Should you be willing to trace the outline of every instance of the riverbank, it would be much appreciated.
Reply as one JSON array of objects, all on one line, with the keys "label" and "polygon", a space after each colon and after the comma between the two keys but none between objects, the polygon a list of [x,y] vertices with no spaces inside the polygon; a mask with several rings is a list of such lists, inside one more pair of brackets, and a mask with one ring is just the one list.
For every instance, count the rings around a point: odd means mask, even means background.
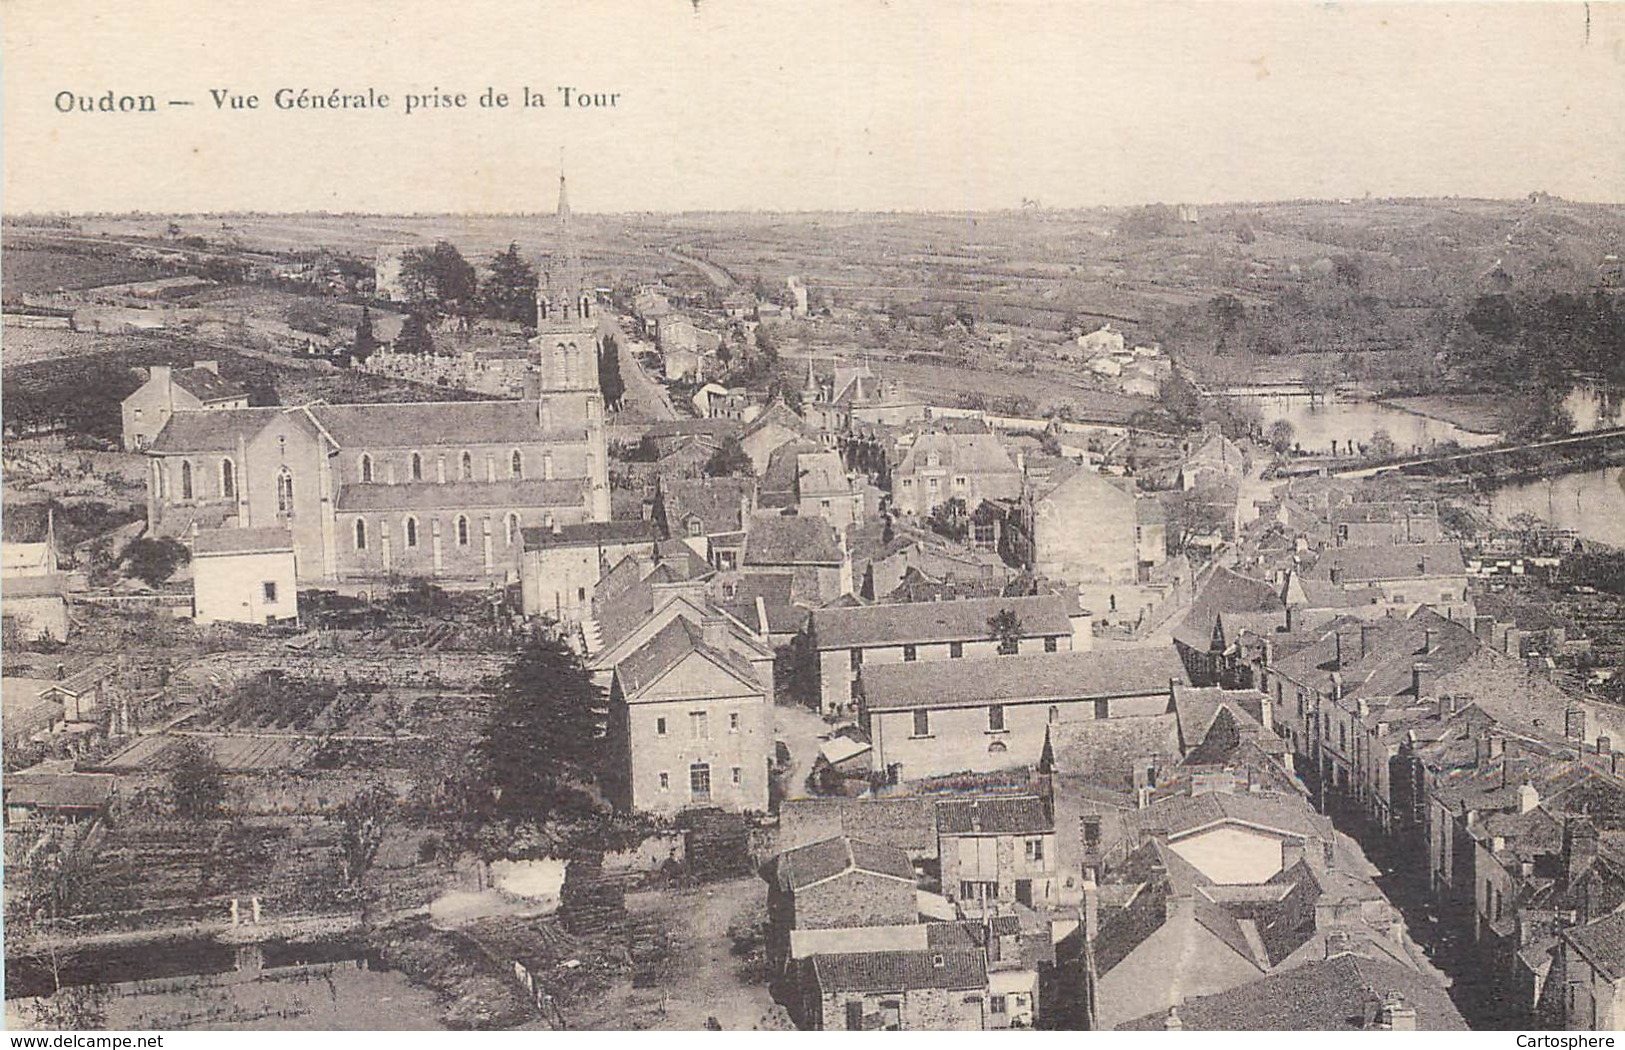
[{"label": "riverbank", "polygon": [[1442,395],[1418,395],[1376,399],[1376,403],[1419,416],[1448,423],[1470,433],[1494,436],[1505,431],[1508,399],[1505,395],[1491,394],[1446,394]]}]

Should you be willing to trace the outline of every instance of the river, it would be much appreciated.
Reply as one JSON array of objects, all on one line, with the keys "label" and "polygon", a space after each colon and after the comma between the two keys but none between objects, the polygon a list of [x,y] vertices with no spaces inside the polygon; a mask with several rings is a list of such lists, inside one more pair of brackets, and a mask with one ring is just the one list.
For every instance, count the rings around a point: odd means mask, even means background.
[{"label": "river", "polygon": [[1292,426],[1295,442],[1306,453],[1328,454],[1334,441],[1341,447],[1353,442],[1356,446],[1369,445],[1375,432],[1386,431],[1402,453],[1424,453],[1443,441],[1454,441],[1463,447],[1476,447],[1495,443],[1499,435],[1469,431],[1443,420],[1421,415],[1378,402],[1333,398],[1326,400],[1311,398],[1305,394],[1276,392],[1247,394],[1241,398],[1259,406],[1266,427],[1277,420],[1285,420]]},{"label": "river", "polygon": [[1603,469],[1568,474],[1502,486],[1492,491],[1490,498],[1490,513],[1498,523],[1505,524],[1515,515],[1522,513],[1532,514],[1557,528],[1574,530],[1581,538],[1625,548],[1625,489],[1620,486],[1625,467],[1608,467]]}]

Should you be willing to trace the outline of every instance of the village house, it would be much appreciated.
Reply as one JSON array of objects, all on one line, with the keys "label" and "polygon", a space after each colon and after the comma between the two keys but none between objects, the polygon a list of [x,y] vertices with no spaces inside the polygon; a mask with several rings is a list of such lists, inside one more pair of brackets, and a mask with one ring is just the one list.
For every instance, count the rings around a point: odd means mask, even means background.
[{"label": "village house", "polygon": [[671,815],[691,807],[716,807],[735,812],[767,811],[769,767],[773,753],[768,691],[752,663],[737,652],[729,623],[718,615],[697,623],[677,616],[615,666],[609,697],[609,745],[616,755],[607,791],[620,809]]},{"label": "village house", "polygon": [[799,516],[820,518],[841,532],[864,521],[864,496],[843,465],[839,453],[832,451],[800,452],[795,459],[796,504]]},{"label": "village house", "polygon": [[996,436],[990,433],[950,433],[940,429],[928,429],[916,438],[892,474],[893,505],[901,514],[925,517],[951,499],[960,499],[969,510],[978,506],[986,499],[1016,499],[1022,492],[1022,468]]},{"label": "village house", "polygon": [[782,851],[763,871],[768,881],[768,958],[773,973],[784,974],[792,963],[792,936],[800,931],[890,927],[919,923],[916,875],[908,855],[894,846],[840,836]]},{"label": "village house", "polygon": [[1290,573],[1284,591],[1284,601],[1299,612],[1300,623],[1325,616],[1327,611],[1346,612],[1352,615],[1381,616],[1391,609],[1408,614],[1420,605],[1428,605],[1449,617],[1470,622],[1474,611],[1467,585],[1467,571],[1459,546],[1452,544],[1398,544],[1374,546],[1350,546],[1326,549],[1309,564]]},{"label": "village house", "polygon": [[1030,908],[1047,908],[1055,906],[1058,868],[1054,819],[1042,798],[1028,796],[945,801],[938,803],[936,811],[943,894],[965,909],[985,911],[1003,902],[1014,902]]},{"label": "village house", "polygon": [[193,618],[199,624],[226,622],[262,624],[298,619],[295,550],[291,533],[283,527],[208,529],[192,536]]},{"label": "village house", "polygon": [[1250,468],[1250,459],[1243,450],[1223,434],[1218,425],[1210,422],[1204,425],[1202,442],[1189,450],[1181,462],[1177,479],[1177,487],[1186,491],[1209,486],[1233,486],[1242,479]]},{"label": "village house", "polygon": [[1560,960],[1550,981],[1557,988],[1562,1006],[1557,1027],[1568,1030],[1617,1031],[1625,1027],[1625,919],[1625,913],[1615,912],[1596,921],[1564,930],[1561,935]]},{"label": "village house", "polygon": [[741,567],[745,575],[791,575],[794,601],[811,606],[821,606],[853,593],[852,564],[839,535],[824,519],[759,512],[750,517]]},{"label": "village house", "polygon": [[[925,603],[895,603],[845,608],[815,609],[810,620],[807,643],[814,660],[820,707],[833,712],[858,700],[858,673],[867,665],[968,658],[975,659],[998,656],[1001,646],[1021,652],[1052,652],[1088,649],[1093,643],[1087,615],[1076,611],[1059,594],[1024,597],[976,599]],[[1015,615],[1018,638],[1000,641],[988,621],[1004,611]]]},{"label": "village house", "polygon": [[685,543],[700,557],[721,571],[738,568],[757,503],[757,484],[753,478],[662,479],[658,485],[653,519],[665,538]]},{"label": "village house", "polygon": [[790,441],[802,440],[817,443],[821,442],[820,432],[787,407],[781,400],[775,400],[746,425],[741,436],[741,444],[751,461],[755,472],[759,476],[766,472],[772,452]]},{"label": "village house", "polygon": [[967,770],[988,771],[1040,765],[1053,727],[1071,722],[1090,723],[1163,716],[1171,710],[1171,683],[1183,680],[1183,672],[1171,650],[1061,651],[1053,651],[958,662],[943,659],[865,664],[858,679],[860,721],[874,747],[873,766],[899,781]]},{"label": "village house", "polygon": [[4,622],[6,638],[24,642],[48,641],[63,642],[68,638],[70,622],[68,604],[69,578],[60,568],[52,507],[17,503],[8,506],[0,522],[3,532],[0,542],[0,592],[3,596],[0,618]]},{"label": "village house", "polygon": [[1067,582],[1085,592],[1084,602],[1101,610],[1132,607],[1138,584],[1148,583],[1151,570],[1166,560],[1166,518],[1155,498],[1137,496],[1133,478],[1111,478],[1065,460],[1047,459],[1031,463],[1015,513],[1006,519],[1008,550],[1038,575]]},{"label": "village house", "polygon": [[523,528],[523,550],[520,574],[522,609],[526,616],[547,615],[562,623],[578,623],[589,614],[597,583],[609,569],[629,555],[637,554],[653,559],[657,531],[651,522],[638,519],[627,521],[586,522],[567,526],[556,521],[551,528]]},{"label": "village house", "polygon": [[7,774],[2,785],[5,825],[10,828],[35,822],[56,821],[80,822],[97,820],[103,818],[117,789],[115,776],[111,774],[21,772]]},{"label": "village house", "polygon": [[988,1022],[989,977],[983,953],[974,949],[926,950],[822,954],[809,959],[813,995],[802,1019],[805,1030],[877,1030],[976,1031],[992,1027]]},{"label": "village house", "polygon": [[240,385],[222,379],[216,361],[199,361],[189,368],[176,369],[168,365],[150,365],[148,381],[122,401],[123,445],[126,451],[142,451],[149,447],[175,412],[248,408],[248,394]]}]

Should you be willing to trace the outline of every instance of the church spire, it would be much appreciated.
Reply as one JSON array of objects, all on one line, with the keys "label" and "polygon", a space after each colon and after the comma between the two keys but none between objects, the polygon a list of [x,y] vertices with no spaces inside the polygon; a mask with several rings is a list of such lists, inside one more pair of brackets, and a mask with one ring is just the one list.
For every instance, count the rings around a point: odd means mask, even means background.
[{"label": "church spire", "polygon": [[545,283],[538,291],[538,320],[543,324],[556,326],[562,324],[577,328],[592,326],[592,293],[586,282],[584,269],[575,239],[566,180],[561,161],[558,198],[555,223],[557,240]]}]

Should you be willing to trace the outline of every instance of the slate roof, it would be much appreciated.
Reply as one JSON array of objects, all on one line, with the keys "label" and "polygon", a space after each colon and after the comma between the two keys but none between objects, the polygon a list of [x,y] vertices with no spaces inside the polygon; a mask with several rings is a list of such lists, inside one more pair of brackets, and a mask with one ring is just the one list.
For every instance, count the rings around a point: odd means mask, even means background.
[{"label": "slate roof", "polygon": [[153,441],[150,450],[156,453],[232,452],[237,449],[239,437],[245,442],[251,440],[278,415],[289,410],[281,407],[256,407],[251,408],[208,410],[184,410],[173,413]]},{"label": "slate roof", "polygon": [[802,455],[822,453],[822,446],[816,442],[803,440],[792,440],[773,450],[762,473],[761,488],[761,505],[768,508],[793,506],[797,502],[798,463]]},{"label": "slate roof", "polygon": [[987,974],[983,953],[979,949],[946,948],[938,950],[894,951],[811,956],[814,981],[822,994],[846,992],[896,992],[929,988],[953,990],[968,990],[986,988]]},{"label": "slate roof", "polygon": [[397,484],[347,484],[340,487],[335,504],[338,512],[410,511],[504,509],[582,506],[587,484],[580,478],[558,479],[509,478],[492,481],[413,482]]},{"label": "slate roof", "polygon": [[[861,672],[865,708],[872,711],[906,709],[986,706],[991,703],[1034,703],[1114,697],[1168,694],[1171,682],[1184,681],[1184,668],[1172,650],[1159,648],[1149,651],[1131,650],[1065,651],[969,660],[934,660],[866,665]],[[966,604],[945,601],[934,605]]]},{"label": "slate roof", "polygon": [[746,540],[743,562],[748,566],[807,565],[839,566],[844,559],[836,533],[830,525],[820,518],[789,516],[774,514],[757,514],[752,516]]},{"label": "slate roof", "polygon": [[1286,607],[1274,585],[1267,581],[1244,576],[1222,566],[1212,572],[1196,597],[1191,608],[1173,633],[1177,641],[1204,652],[1209,648],[1215,620],[1226,614],[1279,613],[1283,619]]},{"label": "slate roof", "polygon": [[106,804],[113,792],[116,778],[110,774],[66,774],[16,773],[7,775],[4,782],[4,797],[6,805],[27,805],[45,808],[96,808]]},{"label": "slate roof", "polygon": [[1315,813],[1301,799],[1286,800],[1251,794],[1214,792],[1195,796],[1181,796],[1160,801],[1131,815],[1142,830],[1166,831],[1171,838],[1178,838],[1214,824],[1229,822],[1242,823],[1290,835],[1332,842],[1334,834],[1330,820]]},{"label": "slate roof", "polygon": [[822,495],[838,495],[849,494],[851,490],[844,466],[838,453],[823,450],[815,452],[803,452],[796,456],[796,480],[798,497],[810,498]]},{"label": "slate roof", "polygon": [[525,551],[569,547],[616,546],[643,542],[654,543],[656,530],[651,522],[640,519],[600,522],[589,522],[561,525],[556,528],[530,527],[521,529]]},{"label": "slate roof", "polygon": [[914,442],[897,470],[897,474],[908,474],[927,469],[928,456],[931,451],[938,452],[940,469],[968,474],[1020,474],[1014,460],[996,435],[989,433],[947,433],[931,430],[920,435]]},{"label": "slate roof", "polygon": [[815,610],[812,616],[813,637],[819,649],[902,644],[986,640],[991,637],[987,621],[1003,609],[1013,611],[1021,622],[1025,638],[1071,635],[1072,627],[1066,600],[1056,594],[914,603],[892,603],[841,609]]},{"label": "slate roof", "polygon": [[1457,544],[1402,544],[1335,548],[1324,551],[1312,566],[1303,571],[1306,580],[1330,581],[1333,568],[1341,569],[1341,579],[1344,583],[1462,576],[1466,571],[1460,548]]},{"label": "slate roof", "polygon": [[288,529],[276,527],[217,529],[198,532],[194,537],[192,549],[194,557],[224,554],[290,551],[294,548],[292,534]]},{"label": "slate roof", "polygon": [[918,796],[900,796],[887,798],[842,798],[788,799],[782,802],[780,809],[779,841],[793,846],[822,841],[831,836],[844,835],[867,841],[882,841],[912,853],[936,856],[938,845],[935,820],[935,804],[932,799]]},{"label": "slate roof", "polygon": [[242,398],[246,397],[246,390],[238,384],[222,378],[210,369],[197,367],[174,370],[171,374],[174,384],[204,403]]},{"label": "slate roof", "polygon": [[793,892],[851,871],[861,871],[898,879],[912,885],[916,882],[911,860],[903,850],[893,845],[884,845],[844,836],[837,836],[783,852],[774,860],[774,879],[780,889]]},{"label": "slate roof", "polygon": [[937,808],[937,827],[939,835],[1023,835],[1054,832],[1054,821],[1043,800],[1037,797],[1008,797],[939,802]]},{"label": "slate roof", "polygon": [[660,486],[662,515],[671,536],[680,537],[687,535],[683,524],[691,517],[698,517],[702,522],[705,535],[710,535],[738,531],[745,527],[740,507],[742,501],[755,501],[756,480],[747,478],[662,479]]},{"label": "slate roof", "polygon": [[[1185,1030],[1339,1031],[1367,1029],[1369,1011],[1389,993],[1398,992],[1417,1013],[1417,1030],[1465,1031],[1469,1028],[1443,988],[1426,976],[1390,962],[1346,954],[1327,960],[1312,962],[1255,980],[1219,994],[1182,1001],[1177,1012]],[[1117,1025],[1118,1030],[1159,1030],[1165,1027],[1166,1009]]]},{"label": "slate roof", "polygon": [[1055,772],[1125,778],[1136,760],[1147,757],[1177,759],[1180,754],[1177,721],[1173,714],[1150,716],[1064,721],[1047,726],[1046,750]]},{"label": "slate roof", "polygon": [[617,664],[614,673],[621,686],[623,698],[629,702],[637,702],[640,693],[660,678],[663,674],[690,654],[699,653],[717,662],[741,680],[740,685],[757,692],[761,688],[748,661],[729,650],[716,648],[705,643],[702,629],[683,616],[678,616]]},{"label": "slate roof", "polygon": [[1574,946],[1607,980],[1616,981],[1625,976],[1625,912],[1616,912],[1596,921],[1562,931],[1562,938]]}]

